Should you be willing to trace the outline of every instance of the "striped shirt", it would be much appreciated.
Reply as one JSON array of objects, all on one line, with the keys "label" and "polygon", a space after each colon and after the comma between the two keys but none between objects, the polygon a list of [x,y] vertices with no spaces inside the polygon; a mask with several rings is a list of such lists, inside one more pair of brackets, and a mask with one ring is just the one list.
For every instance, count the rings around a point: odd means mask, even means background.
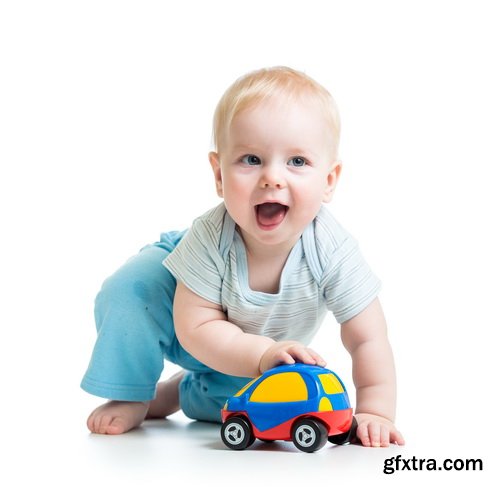
[{"label": "striped shirt", "polygon": [[278,294],[270,294],[252,290],[249,286],[245,245],[223,203],[195,220],[192,226],[171,254],[165,259],[164,264],[174,276],[196,294],[209,301],[221,305],[229,321],[241,328],[244,332],[267,336],[277,340],[296,340],[308,345],[319,328],[327,310],[332,311],[337,321],[343,323],[358,314],[374,300],[380,290],[380,282],[367,265],[354,238],[343,229],[326,208],[322,207],[316,218],[306,229],[290,253],[281,276]]}]

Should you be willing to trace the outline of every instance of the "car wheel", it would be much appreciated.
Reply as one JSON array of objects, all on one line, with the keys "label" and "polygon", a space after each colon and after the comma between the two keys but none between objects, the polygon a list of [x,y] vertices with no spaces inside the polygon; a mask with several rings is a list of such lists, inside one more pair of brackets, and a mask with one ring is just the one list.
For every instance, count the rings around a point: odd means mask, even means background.
[{"label": "car wheel", "polygon": [[327,440],[327,429],[322,423],[313,419],[302,419],[295,423],[292,430],[292,438],[293,442],[297,448],[305,452],[313,452],[323,447]]},{"label": "car wheel", "polygon": [[252,429],[249,423],[245,418],[239,417],[232,417],[225,421],[221,428],[221,436],[222,440],[227,447],[236,450],[243,450],[250,446],[255,440]]},{"label": "car wheel", "polygon": [[358,425],[355,417],[353,417],[350,429],[346,432],[341,434],[328,437],[328,441],[337,445],[341,445],[347,443],[353,443],[357,438],[356,434]]}]

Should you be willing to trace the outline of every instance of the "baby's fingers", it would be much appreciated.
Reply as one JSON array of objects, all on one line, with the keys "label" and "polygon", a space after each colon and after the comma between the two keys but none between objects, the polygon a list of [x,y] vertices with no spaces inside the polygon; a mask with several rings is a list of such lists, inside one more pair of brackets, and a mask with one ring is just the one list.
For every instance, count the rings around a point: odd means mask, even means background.
[{"label": "baby's fingers", "polygon": [[273,363],[274,365],[285,364],[294,364],[295,360],[293,356],[285,350],[281,350],[275,355]]},{"label": "baby's fingers", "polygon": [[390,431],[390,436],[389,441],[398,445],[401,446],[405,444],[405,441],[402,435],[397,429],[394,429]]},{"label": "baby's fingers", "polygon": [[388,447],[391,443],[395,443],[399,445],[404,445],[404,440],[400,432],[391,424],[387,421],[383,422],[375,420],[362,421],[361,419],[357,431],[357,435],[363,446],[370,447]]},{"label": "baby's fingers", "polygon": [[377,423],[372,422],[368,424],[368,432],[370,440],[370,443],[372,447],[379,447],[380,445],[380,440],[381,432],[380,434],[381,426],[381,425]]},{"label": "baby's fingers", "polygon": [[289,348],[288,352],[295,360],[301,362],[305,364],[309,364],[313,365],[316,364],[322,366],[326,365],[326,363],[320,355],[313,350],[308,348],[302,347],[294,347],[290,349]]},{"label": "baby's fingers", "polygon": [[363,445],[367,447],[372,447],[389,446],[389,430],[386,426],[374,421],[361,423],[358,428],[357,435]]},{"label": "baby's fingers", "polygon": [[387,426],[383,425],[382,424],[380,431],[380,446],[385,447],[386,447],[390,446],[390,430]]},{"label": "baby's fingers", "polygon": [[308,349],[315,362],[318,366],[325,367],[326,365],[326,361],[316,352],[314,350]]},{"label": "baby's fingers", "polygon": [[388,426],[382,423],[371,422],[368,426],[368,431],[370,439],[370,443],[372,447],[388,447],[390,444],[390,430]]},{"label": "baby's fingers", "polygon": [[358,427],[357,431],[357,435],[363,446],[367,447],[371,446],[369,433],[368,432],[368,423],[366,422],[361,422]]}]

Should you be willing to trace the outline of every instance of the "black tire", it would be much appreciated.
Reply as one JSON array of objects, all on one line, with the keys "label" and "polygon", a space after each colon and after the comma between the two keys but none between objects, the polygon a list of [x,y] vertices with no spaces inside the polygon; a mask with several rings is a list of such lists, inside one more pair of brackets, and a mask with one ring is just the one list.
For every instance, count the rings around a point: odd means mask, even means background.
[{"label": "black tire", "polygon": [[221,428],[221,439],[228,448],[235,450],[241,450],[245,449],[254,443],[255,439],[252,429],[248,421],[242,417],[231,417],[225,422],[223,424]]},{"label": "black tire", "polygon": [[324,446],[327,440],[327,430],[323,423],[313,419],[300,419],[294,425],[292,431],[292,439],[295,446],[302,451],[309,453],[316,451]]},{"label": "black tire", "polygon": [[358,425],[357,421],[355,417],[353,417],[351,425],[349,430],[343,434],[335,435],[328,437],[328,441],[332,443],[337,445],[341,445],[347,443],[354,443],[357,437],[356,433]]}]

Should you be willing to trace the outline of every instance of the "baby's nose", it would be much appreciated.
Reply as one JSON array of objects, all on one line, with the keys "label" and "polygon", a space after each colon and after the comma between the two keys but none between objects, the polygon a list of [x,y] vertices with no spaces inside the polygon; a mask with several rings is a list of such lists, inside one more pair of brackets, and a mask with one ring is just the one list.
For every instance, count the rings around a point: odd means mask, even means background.
[{"label": "baby's nose", "polygon": [[282,187],[282,183],[278,181],[277,181],[273,183],[264,182],[264,188],[267,189],[272,188],[281,189]]},{"label": "baby's nose", "polygon": [[261,180],[261,187],[265,189],[280,189],[284,188],[286,184],[283,176],[281,172],[277,168],[267,167],[263,172]]}]

